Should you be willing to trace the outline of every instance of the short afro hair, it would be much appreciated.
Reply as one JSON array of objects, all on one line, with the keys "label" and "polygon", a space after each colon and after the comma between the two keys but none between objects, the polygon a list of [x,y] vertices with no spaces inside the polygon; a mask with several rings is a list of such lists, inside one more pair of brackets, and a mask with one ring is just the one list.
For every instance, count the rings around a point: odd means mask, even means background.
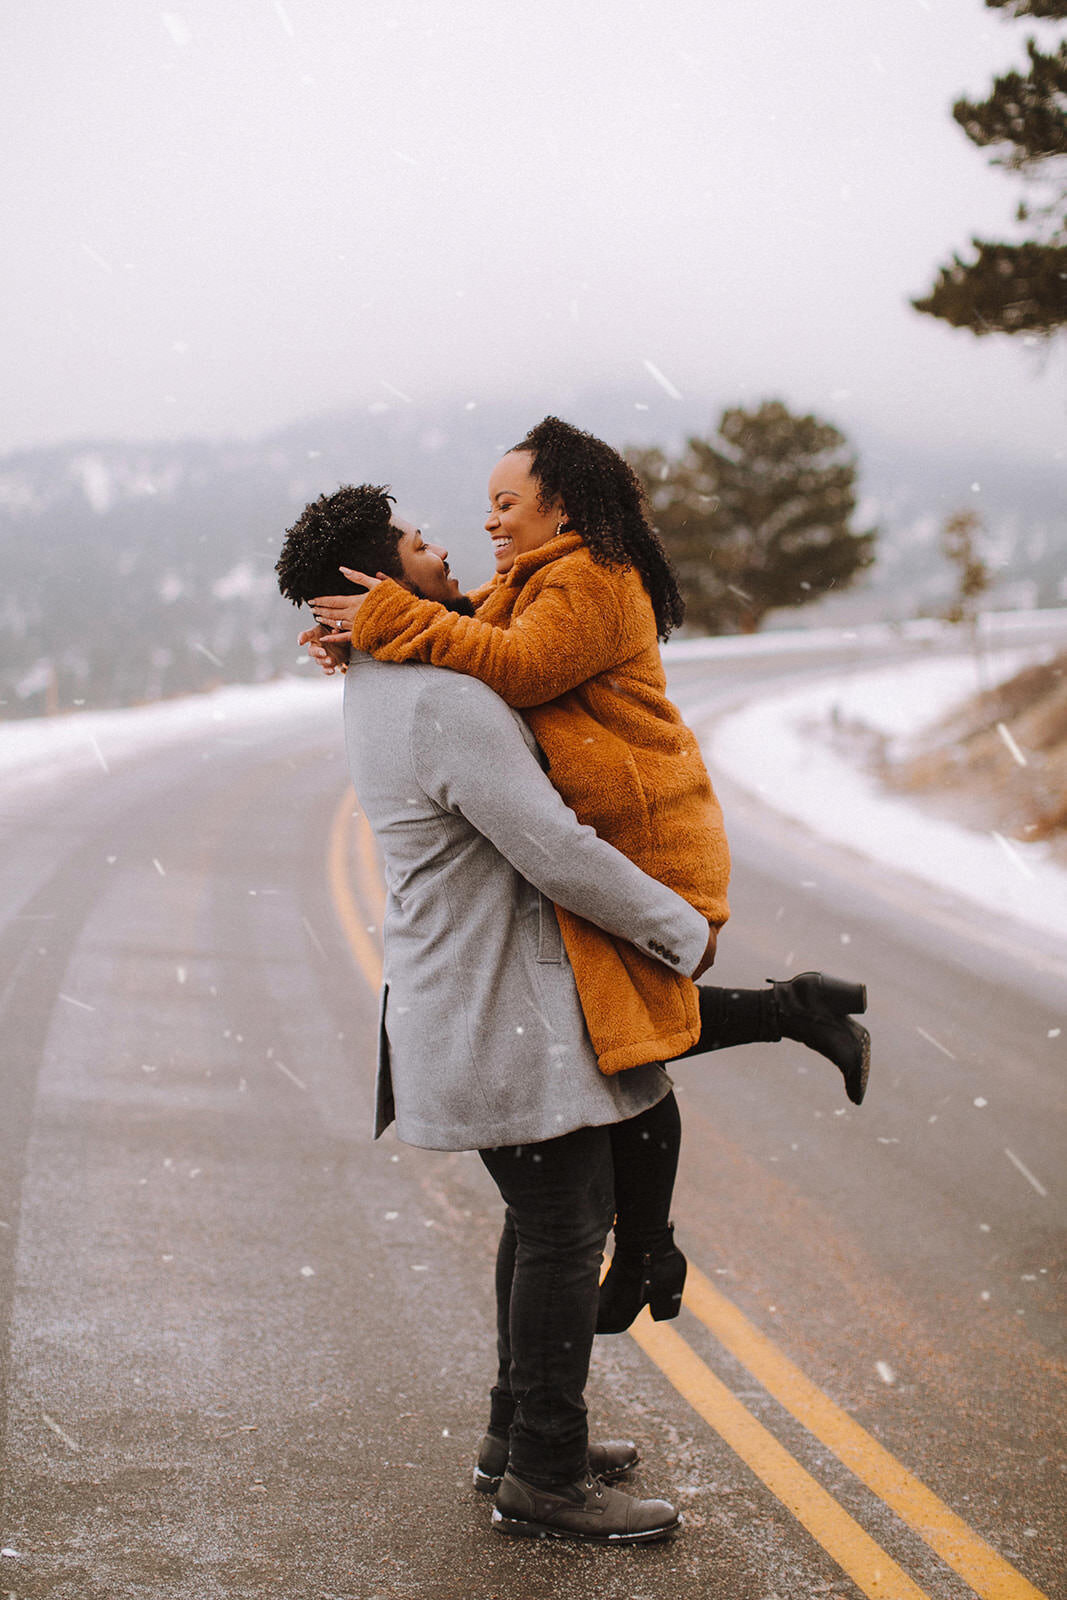
[{"label": "short afro hair", "polygon": [[339,570],[341,564],[371,573],[381,572],[398,579],[404,577],[398,544],[401,533],[391,524],[391,507],[394,502],[387,486],[365,485],[343,486],[307,505],[295,523],[287,531],[276,569],[281,594],[297,605],[317,596],[364,592],[363,586],[346,579]]}]

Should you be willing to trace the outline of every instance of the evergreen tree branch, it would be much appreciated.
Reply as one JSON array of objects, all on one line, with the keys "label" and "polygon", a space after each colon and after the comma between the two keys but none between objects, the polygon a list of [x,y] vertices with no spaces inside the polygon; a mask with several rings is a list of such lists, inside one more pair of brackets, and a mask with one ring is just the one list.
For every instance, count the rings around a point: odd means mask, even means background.
[{"label": "evergreen tree branch", "polygon": [[1042,53],[1031,39],[1026,45],[1031,67],[1026,75],[1015,70],[995,79],[990,96],[985,101],[958,100],[953,108],[953,116],[968,138],[980,148],[1001,144],[1011,146],[1009,153],[994,159],[1009,170],[1022,171],[1057,157],[1067,157],[1067,41],[1052,55]]},{"label": "evergreen tree branch", "polygon": [[984,0],[988,8],[1006,10],[1011,18],[1018,19],[1025,17],[1049,20],[1067,18],[1067,0]]},{"label": "evergreen tree branch", "polygon": [[950,264],[942,268],[929,295],[911,302],[915,309],[982,336],[992,333],[1051,335],[1067,323],[1067,246],[1029,242],[1019,245],[976,240],[971,241],[978,255],[967,263],[955,254]]}]

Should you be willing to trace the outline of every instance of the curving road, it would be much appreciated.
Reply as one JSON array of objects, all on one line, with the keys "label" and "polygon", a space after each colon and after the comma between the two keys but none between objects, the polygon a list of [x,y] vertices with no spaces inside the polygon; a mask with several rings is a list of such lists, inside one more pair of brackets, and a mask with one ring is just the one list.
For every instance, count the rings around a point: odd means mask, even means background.
[{"label": "curving road", "polygon": [[[499,1205],[477,1159],[369,1143],[379,887],[345,784],[336,699],[324,691],[321,707],[268,728],[215,730],[62,784],[13,787],[2,806],[0,1297],[6,1495],[0,1534],[0,1593],[60,1600],[244,1600],[281,1592],[317,1600],[481,1600],[855,1597],[1024,1600],[1063,1593],[1062,1281],[1063,1003],[1067,955],[898,877],[890,881],[723,788],[735,857],[734,918],[720,945],[719,981],[749,984],[814,965],[868,980],[876,1055],[867,1104],[848,1107],[833,1068],[794,1044],[759,1046],[688,1062],[676,1072],[687,1132],[675,1216],[696,1272],[681,1319],[598,1343],[590,1399],[598,1432],[641,1439],[640,1488],[679,1496],[688,1529],[669,1545],[619,1552],[507,1542],[488,1532],[488,1506],[468,1488],[492,1364],[491,1274]],[[803,660],[677,666],[672,692],[703,720],[759,677],[819,670],[810,652]]]}]

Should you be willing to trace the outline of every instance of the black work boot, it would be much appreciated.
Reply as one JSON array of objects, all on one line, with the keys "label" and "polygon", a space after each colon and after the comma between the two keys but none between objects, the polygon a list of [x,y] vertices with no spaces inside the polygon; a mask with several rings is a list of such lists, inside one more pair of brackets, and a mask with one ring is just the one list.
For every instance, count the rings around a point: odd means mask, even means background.
[{"label": "black work boot", "polygon": [[[636,1446],[632,1441],[612,1440],[588,1444],[589,1474],[606,1483],[612,1483],[622,1478],[638,1464],[640,1457]],[[508,1439],[496,1433],[488,1431],[481,1444],[473,1476],[473,1485],[477,1491],[488,1494],[497,1492],[508,1465]]]},{"label": "black work boot", "polygon": [[870,1064],[871,1042],[868,1030],[853,1021],[850,1013],[864,1013],[867,1001],[865,986],[814,972],[806,972],[786,981],[767,980],[772,986],[782,1036],[802,1043],[831,1060],[842,1072],[848,1097],[855,1105],[862,1103],[867,1085]]},{"label": "black work boot", "polygon": [[497,1532],[519,1536],[577,1540],[602,1544],[647,1542],[665,1537],[681,1526],[683,1518],[667,1501],[642,1500],[606,1485],[592,1476],[552,1490],[543,1490],[519,1480],[508,1470],[502,1480],[491,1522]]}]

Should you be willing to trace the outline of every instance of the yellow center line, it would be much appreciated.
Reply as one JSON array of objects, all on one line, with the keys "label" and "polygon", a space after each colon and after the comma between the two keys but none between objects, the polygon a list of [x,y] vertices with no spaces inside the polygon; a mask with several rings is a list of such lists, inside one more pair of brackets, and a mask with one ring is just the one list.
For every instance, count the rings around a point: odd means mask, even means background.
[{"label": "yellow center line", "polygon": [[1048,1600],[1022,1575],[795,1366],[747,1317],[690,1263],[684,1303],[794,1418],[836,1455],[853,1474],[868,1487],[964,1579],[982,1600]]},{"label": "yellow center line", "polygon": [[710,1370],[673,1328],[655,1323],[644,1312],[630,1330],[632,1337],[682,1396],[752,1470],[870,1600],[930,1600],[926,1595],[815,1479],[791,1455]]},{"label": "yellow center line", "polygon": [[[368,930],[366,918],[353,891],[351,877],[348,869],[351,820],[356,808],[354,791],[347,789],[335,811],[330,830],[327,867],[333,901],[344,932],[355,959],[369,986],[376,992],[381,987],[383,967],[380,949]],[[367,861],[365,847],[361,847],[358,863],[361,890],[371,894],[373,905],[384,907],[384,894],[377,862],[374,858],[369,884],[365,889]],[[377,912],[377,924],[380,929],[381,915]],[[359,811],[362,822],[367,821]]]},{"label": "yellow center line", "polygon": [[[985,1600],[1048,1600],[796,1367],[776,1346],[691,1263],[685,1293],[685,1305],[755,1377],[764,1388]],[[674,1329],[654,1322],[643,1312],[630,1334],[678,1392],[706,1420],[871,1600],[929,1600],[925,1594],[858,1524],[745,1408]],[[386,897],[373,834],[350,788],[337,806],[329,833],[328,876],[336,911],[354,957],[368,984],[377,991],[382,981],[382,952],[368,929],[363,906],[370,906],[380,931]],[[353,851],[352,818],[356,819]]]}]

